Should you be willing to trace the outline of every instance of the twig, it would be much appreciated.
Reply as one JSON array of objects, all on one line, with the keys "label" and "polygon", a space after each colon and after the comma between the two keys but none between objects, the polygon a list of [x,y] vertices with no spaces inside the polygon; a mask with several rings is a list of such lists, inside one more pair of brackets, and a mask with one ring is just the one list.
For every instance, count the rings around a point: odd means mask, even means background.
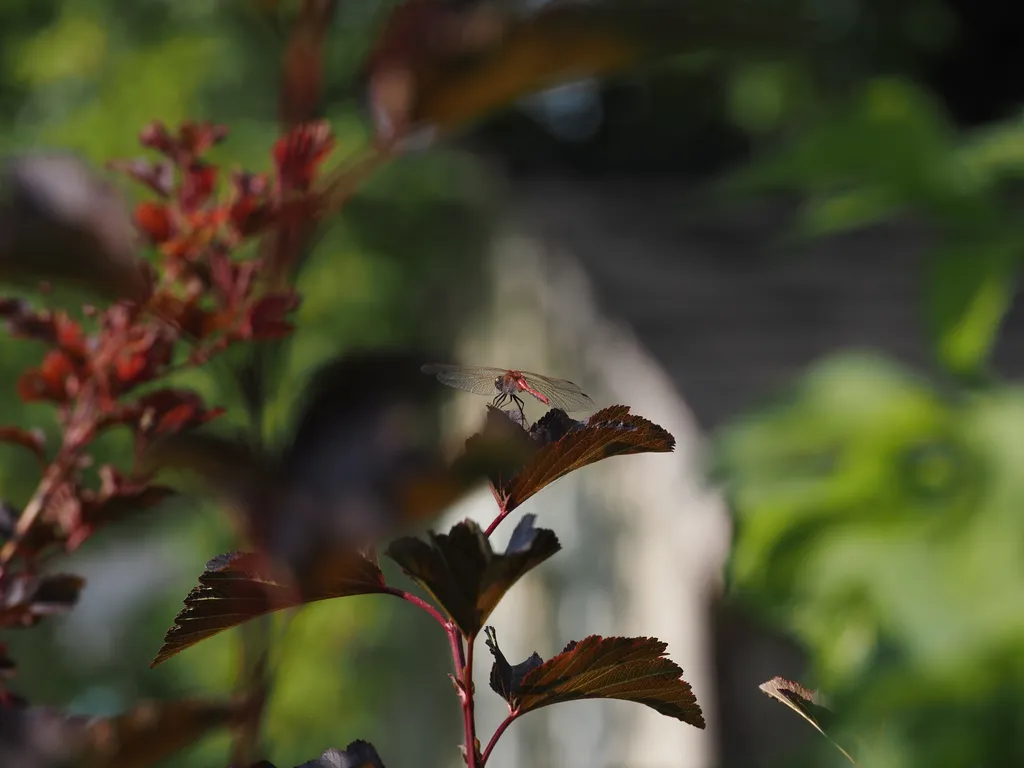
[{"label": "twig", "polygon": [[481,758],[480,768],[484,767],[499,739],[504,732],[515,720],[517,716],[509,714],[499,725],[492,736]]}]

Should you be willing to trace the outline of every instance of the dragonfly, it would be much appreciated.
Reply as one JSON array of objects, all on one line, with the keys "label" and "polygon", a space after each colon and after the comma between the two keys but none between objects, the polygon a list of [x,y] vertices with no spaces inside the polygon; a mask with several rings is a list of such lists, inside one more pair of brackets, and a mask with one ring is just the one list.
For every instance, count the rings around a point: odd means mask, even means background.
[{"label": "dragonfly", "polygon": [[439,381],[454,388],[480,395],[494,395],[492,405],[499,407],[510,401],[517,405],[521,417],[525,403],[519,395],[526,392],[544,404],[568,412],[595,409],[595,403],[573,382],[526,371],[488,367],[461,366],[444,364],[426,364],[421,369],[424,373],[436,375]]}]

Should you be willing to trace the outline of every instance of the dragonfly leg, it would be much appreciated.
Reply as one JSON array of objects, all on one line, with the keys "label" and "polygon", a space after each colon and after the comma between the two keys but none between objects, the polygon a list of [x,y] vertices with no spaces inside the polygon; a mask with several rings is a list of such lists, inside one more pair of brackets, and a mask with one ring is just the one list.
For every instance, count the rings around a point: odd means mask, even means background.
[{"label": "dragonfly leg", "polygon": [[518,407],[520,415],[525,425],[524,401],[516,395],[512,393],[511,398]]},{"label": "dragonfly leg", "polygon": [[509,395],[505,392],[500,392],[492,401],[492,406],[497,407],[501,407],[507,400]]}]

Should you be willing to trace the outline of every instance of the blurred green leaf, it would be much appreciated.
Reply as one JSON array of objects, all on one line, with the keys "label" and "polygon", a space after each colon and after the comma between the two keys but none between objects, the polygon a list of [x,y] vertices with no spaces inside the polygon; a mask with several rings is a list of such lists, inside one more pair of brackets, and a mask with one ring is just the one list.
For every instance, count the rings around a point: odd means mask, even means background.
[{"label": "blurred green leaf", "polygon": [[[811,674],[828,690],[841,717],[836,737],[842,744],[852,732],[864,737],[875,752],[891,753],[894,766],[988,764],[1012,764],[1022,753],[1013,734],[1016,713],[1023,707],[1024,663],[1016,650],[1024,641],[1024,516],[1024,479],[1018,469],[1024,459],[1024,389],[1005,386],[941,396],[933,385],[897,364],[872,355],[846,353],[814,365],[783,397],[729,425],[716,440],[717,470],[727,490],[736,520],[736,541],[729,568],[733,592],[794,634],[809,655]],[[920,728],[936,736],[921,743]],[[962,755],[964,762],[946,761],[950,754]]]},{"label": "blurred green leaf", "polygon": [[1014,279],[1021,241],[1006,240],[987,243],[956,243],[938,249],[929,259],[926,292],[927,311],[939,359],[950,371],[962,375],[975,375],[984,364],[993,348],[1003,319],[1011,304],[1015,291]]}]

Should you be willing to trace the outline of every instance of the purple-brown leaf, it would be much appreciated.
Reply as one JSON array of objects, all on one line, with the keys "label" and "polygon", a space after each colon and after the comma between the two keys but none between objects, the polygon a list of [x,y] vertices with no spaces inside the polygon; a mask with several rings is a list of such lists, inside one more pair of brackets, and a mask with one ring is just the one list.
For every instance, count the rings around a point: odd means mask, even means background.
[{"label": "purple-brown leaf", "polygon": [[24,573],[15,575],[7,579],[0,597],[0,627],[26,627],[35,625],[45,617],[67,612],[75,605],[85,582],[80,576],[63,574],[36,576]]},{"label": "purple-brown leaf", "polygon": [[655,639],[592,636],[578,642],[570,642],[560,654],[538,665],[536,654],[521,665],[510,666],[498,647],[494,633],[491,629],[488,633],[488,644],[495,659],[491,675],[491,686],[508,701],[510,714],[515,717],[551,704],[576,700],[603,698],[625,700],[643,704],[661,713],[700,728],[706,727],[702,713],[689,684],[682,679],[682,670],[665,656],[666,644]]},{"label": "purple-brown leaf", "polygon": [[181,651],[217,633],[268,613],[326,599],[379,592],[384,586],[384,577],[377,566],[356,552],[344,551],[324,560],[297,580],[266,556],[249,553],[231,553],[219,556],[210,561],[198,584],[185,599],[185,607],[178,615],[165,637],[163,646],[152,663],[154,667]]},{"label": "purple-brown leaf", "polygon": [[639,416],[629,414],[629,406],[615,405],[595,413],[581,427],[568,430],[561,438],[542,446],[515,475],[496,489],[501,499],[506,513],[514,509],[543,488],[571,472],[609,457],[649,452],[671,452],[675,445],[675,438],[663,428]]},{"label": "purple-brown leaf", "polygon": [[429,534],[429,541],[409,537],[397,540],[389,546],[386,553],[431,594],[452,618],[467,638],[476,636],[489,616],[506,592],[527,572],[553,555],[561,548],[553,531],[534,527],[535,515],[525,515],[516,528],[504,553],[494,553],[488,538],[472,519],[458,523],[446,534]]},{"label": "purple-brown leaf", "polygon": [[127,712],[111,718],[93,719],[78,716],[70,717],[51,708],[27,707],[10,710],[0,709],[0,765],[16,768],[49,768],[54,765],[74,764],[80,768],[147,768],[173,755],[194,742],[212,729],[232,724],[246,711],[247,705],[187,699],[167,702],[143,702]]},{"label": "purple-brown leaf", "polygon": [[[349,744],[345,750],[330,749],[326,751],[318,758],[304,763],[296,768],[384,768],[383,762],[371,744],[360,739]],[[270,762],[262,761],[249,767],[251,768],[276,768]]]},{"label": "purple-brown leaf", "polygon": [[119,716],[92,722],[88,728],[88,743],[81,764],[84,768],[146,768],[170,757],[193,743],[213,729],[235,724],[243,718],[249,705],[191,699],[168,702],[146,702]]},{"label": "purple-brown leaf", "polygon": [[817,703],[819,698],[817,693],[793,681],[778,676],[758,686],[765,694],[788,707],[799,715],[834,745],[852,764],[857,765],[849,753],[833,740],[826,731],[832,718],[832,714],[829,710]]}]

